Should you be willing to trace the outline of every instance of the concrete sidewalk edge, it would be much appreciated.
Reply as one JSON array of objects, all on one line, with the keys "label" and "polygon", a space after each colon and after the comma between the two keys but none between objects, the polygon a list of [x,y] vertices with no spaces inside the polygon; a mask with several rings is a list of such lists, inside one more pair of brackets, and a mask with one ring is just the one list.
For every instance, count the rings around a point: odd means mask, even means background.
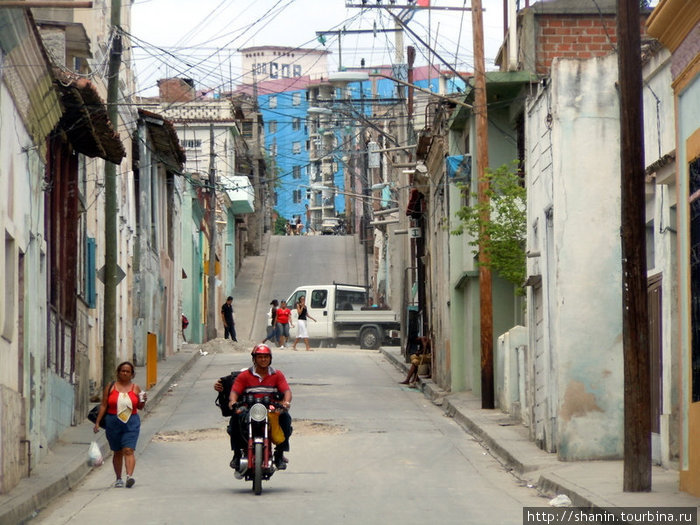
[{"label": "concrete sidewalk edge", "polygon": [[[571,499],[574,506],[594,508],[611,504],[597,499],[595,496],[581,487],[575,486],[550,470],[559,462],[552,455],[540,450],[531,442],[517,442],[517,440],[502,440],[495,436],[497,423],[490,423],[478,414],[470,413],[455,400],[451,399],[450,393],[441,390],[429,379],[419,377],[416,386],[434,403],[441,406],[448,416],[454,418],[457,423],[476,438],[507,468],[513,470],[521,480],[525,474],[541,471],[537,483],[538,490],[546,495],[566,494]],[[408,372],[409,364],[401,360],[401,356],[381,348],[382,354],[395,366],[404,373]],[[529,455],[534,455],[536,459],[532,459]],[[507,414],[500,414],[504,419]],[[532,449],[523,453],[526,448]]]},{"label": "concrete sidewalk edge", "polygon": [[[528,486],[536,488],[541,495],[551,498],[562,493],[570,498],[571,506],[597,509],[607,507],[700,507],[700,499],[680,491],[677,471],[659,466],[652,466],[652,491],[635,493],[623,491],[623,460],[602,460],[561,462],[556,455],[540,449],[530,438],[528,429],[518,420],[499,410],[482,409],[480,399],[471,392],[448,392],[441,390],[431,379],[419,377],[416,387],[435,404],[442,406],[446,415],[453,418],[466,431],[472,435],[507,469]],[[405,374],[409,367],[399,350],[388,348],[380,348],[386,359]]]},{"label": "concrete sidewalk edge", "polygon": [[[29,477],[25,477],[8,494],[0,495],[0,525],[14,525],[23,523],[36,516],[37,511],[47,506],[54,500],[78,485],[94,469],[86,461],[87,446],[93,440],[97,441],[107,464],[110,453],[104,431],[93,435],[93,424],[86,419],[83,423],[67,429],[59,438],[55,445],[51,447],[50,453],[36,466]],[[142,413],[144,418],[148,417],[150,410],[156,406],[167,393],[172,383],[177,380],[191,368],[200,354],[197,350],[190,348],[169,356],[168,360],[174,360],[172,366],[162,367],[168,369],[148,392],[149,400]],[[142,372],[146,367],[136,367],[139,377],[145,376]]]}]

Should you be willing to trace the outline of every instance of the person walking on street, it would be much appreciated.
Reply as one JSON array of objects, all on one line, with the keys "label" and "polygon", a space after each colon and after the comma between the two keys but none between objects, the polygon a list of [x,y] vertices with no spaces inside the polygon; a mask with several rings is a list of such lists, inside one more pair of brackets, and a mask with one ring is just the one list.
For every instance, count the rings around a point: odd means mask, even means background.
[{"label": "person walking on street", "polygon": [[293,345],[293,350],[297,350],[296,346],[300,339],[303,339],[306,347],[306,351],[311,351],[308,339],[307,319],[312,319],[315,323],[316,321],[308,312],[305,302],[305,296],[301,296],[298,301],[296,308],[298,316],[297,329],[297,336]]},{"label": "person walking on street", "polygon": [[[140,429],[140,417],[137,411],[145,406],[147,395],[137,384],[133,383],[135,372],[134,365],[126,360],[117,367],[117,380],[105,387],[99,412],[97,416],[93,430],[96,434],[100,429],[100,422],[105,418],[105,429],[110,448],[113,452],[113,466],[116,477],[114,487],[119,488],[124,487],[131,488],[136,483],[133,475],[136,461],[134,453],[139,435]],[[122,470],[125,465],[126,471],[126,484],[122,479]]]},{"label": "person walking on street", "polygon": [[271,307],[269,315],[270,315],[270,322],[265,339],[262,341],[262,345],[268,341],[278,341],[277,318],[278,302],[275,298],[270,302]]},{"label": "person walking on street", "polygon": [[225,339],[228,339],[229,335],[230,335],[233,342],[237,342],[234,319],[233,316],[233,309],[232,305],[233,297],[229,295],[221,310],[221,316],[223,321],[225,332]]},{"label": "person walking on street", "polygon": [[291,323],[291,310],[287,306],[286,301],[282,300],[276,314],[277,324],[279,339],[279,346],[283,348],[285,347],[285,343],[290,335],[290,326],[294,327]]},{"label": "person walking on street", "polygon": [[181,318],[182,330],[182,334],[184,342],[187,343],[186,335],[185,334],[185,330],[188,326],[189,325],[189,321],[187,317],[186,317],[184,313],[183,312]]},{"label": "person walking on street", "polygon": [[311,225],[311,211],[308,204],[305,205],[306,221],[306,229],[307,235],[311,233],[312,230]]}]

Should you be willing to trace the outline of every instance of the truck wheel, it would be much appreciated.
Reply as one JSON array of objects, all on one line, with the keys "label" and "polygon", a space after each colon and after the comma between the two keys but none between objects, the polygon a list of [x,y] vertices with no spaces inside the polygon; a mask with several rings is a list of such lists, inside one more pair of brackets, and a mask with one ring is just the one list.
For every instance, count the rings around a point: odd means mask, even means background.
[{"label": "truck wheel", "polygon": [[378,329],[374,327],[369,327],[362,330],[360,337],[360,347],[364,349],[371,349],[375,350],[379,348],[381,342],[379,334]]}]

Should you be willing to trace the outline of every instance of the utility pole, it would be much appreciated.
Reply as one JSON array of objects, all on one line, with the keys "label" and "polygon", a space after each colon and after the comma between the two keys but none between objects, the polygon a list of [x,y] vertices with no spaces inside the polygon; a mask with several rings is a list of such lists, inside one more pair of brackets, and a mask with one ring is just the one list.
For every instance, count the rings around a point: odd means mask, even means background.
[{"label": "utility pole", "polygon": [[[113,378],[116,365],[117,316],[116,307],[117,267],[117,219],[116,164],[105,160],[105,245],[104,286],[102,372],[103,386],[108,384]],[[108,116],[118,134],[119,124],[118,100],[119,96],[119,74],[121,63],[122,43],[120,30],[121,16],[121,0],[111,0],[110,27],[114,34],[110,51],[108,71],[107,102]]]},{"label": "utility pole", "polygon": [[618,0],[617,19],[619,84],[620,88],[621,154],[621,218],[623,297],[624,422],[624,448],[623,491],[628,492],[647,492],[651,490],[651,405],[646,265],[645,208],[645,188],[643,142],[643,113],[640,28],[640,5],[638,0]]},{"label": "utility pole", "polygon": [[216,210],[217,203],[216,196],[216,173],[214,143],[214,132],[213,123],[210,123],[210,155],[209,178],[209,198],[208,225],[210,233],[209,244],[208,278],[207,315],[207,340],[211,340],[217,338],[216,319]]},{"label": "utility pole", "polygon": [[254,66],[253,71],[253,116],[251,144],[254,148],[253,163],[253,183],[255,202],[254,204],[255,208],[254,213],[248,216],[248,221],[249,229],[248,234],[250,243],[254,255],[260,255],[262,252],[262,240],[264,233],[265,205],[264,198],[265,192],[260,182],[259,157],[260,148],[259,139],[259,116],[258,97],[257,70]]},{"label": "utility pole", "polygon": [[494,392],[493,359],[493,324],[492,279],[490,267],[490,258],[485,248],[488,241],[486,237],[485,226],[490,220],[489,204],[490,200],[488,195],[489,183],[485,178],[485,171],[489,164],[487,104],[484,47],[483,20],[481,0],[472,0],[472,6],[474,61],[475,65],[474,78],[474,90],[475,96],[473,109],[476,119],[476,130],[478,201],[482,209],[480,218],[481,226],[479,248],[480,329],[481,353],[481,381],[482,409],[493,409],[495,405]]}]

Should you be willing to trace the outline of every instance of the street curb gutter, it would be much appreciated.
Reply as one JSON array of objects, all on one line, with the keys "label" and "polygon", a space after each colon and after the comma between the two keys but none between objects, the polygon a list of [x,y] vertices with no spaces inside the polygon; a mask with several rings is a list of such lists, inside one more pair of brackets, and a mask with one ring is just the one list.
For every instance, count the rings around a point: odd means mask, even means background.
[{"label": "street curb gutter", "polygon": [[550,472],[539,477],[537,485],[539,490],[545,494],[552,495],[565,494],[570,498],[572,507],[599,508],[614,506],[614,504],[604,501],[600,501],[596,495],[592,494],[584,488],[564,479],[555,472]]},{"label": "street curb gutter", "polygon": [[[155,407],[168,392],[173,382],[177,381],[187,372],[191,369],[195,361],[200,355],[198,351],[191,350],[192,354],[188,359],[187,358],[179,368],[175,370],[171,376],[165,377],[158,381],[151,391],[148,392],[148,402],[144,408],[143,411],[146,415]],[[187,350],[181,350],[181,353],[187,353]]]},{"label": "street curb gutter", "polygon": [[[526,464],[521,461],[506,448],[500,445],[496,439],[492,437],[486,429],[465,413],[449,397],[448,393],[438,389],[434,382],[419,377],[418,382],[423,394],[436,404],[441,404],[446,415],[453,418],[456,422],[480,441],[491,451],[498,456],[500,460],[520,474],[537,470],[540,465],[532,464]],[[408,363],[403,363],[393,354],[383,351],[382,353],[397,367],[406,373],[408,369]]]},{"label": "street curb gutter", "polygon": [[[48,475],[39,468],[28,478],[23,478],[17,486],[13,488],[11,498],[0,504],[0,525],[11,525],[22,524],[35,517],[35,513],[48,505],[54,500],[78,485],[93,468],[86,462],[86,451],[90,441],[96,440],[102,451],[106,462],[111,454],[104,431],[93,435],[91,422],[86,421],[67,430],[63,439],[59,439],[49,455],[41,461],[50,463],[49,472],[62,471],[62,476]],[[186,358],[180,366],[173,371],[172,375],[161,378],[149,392],[149,404],[151,409],[157,405],[167,393],[172,383],[176,381],[192,367],[199,356],[198,352],[193,350],[192,355]],[[144,418],[148,416],[150,409],[146,408],[142,411]]]},{"label": "street curb gutter", "polygon": [[[463,428],[477,439],[507,468],[513,469],[518,476],[537,471],[547,469],[538,476],[537,487],[540,492],[547,495],[566,494],[572,501],[573,506],[592,508],[602,507],[610,505],[585,489],[563,478],[551,470],[559,466],[559,461],[550,454],[540,450],[532,443],[524,438],[519,440],[516,432],[512,431],[507,434],[500,427],[495,418],[508,416],[487,410],[471,416],[466,409],[466,403],[440,389],[430,380],[419,377],[417,385],[424,395],[436,404],[442,406],[446,415],[453,418]],[[410,365],[401,360],[397,355],[381,348],[380,351],[390,363],[406,374]],[[499,431],[505,435],[496,437]]]}]

